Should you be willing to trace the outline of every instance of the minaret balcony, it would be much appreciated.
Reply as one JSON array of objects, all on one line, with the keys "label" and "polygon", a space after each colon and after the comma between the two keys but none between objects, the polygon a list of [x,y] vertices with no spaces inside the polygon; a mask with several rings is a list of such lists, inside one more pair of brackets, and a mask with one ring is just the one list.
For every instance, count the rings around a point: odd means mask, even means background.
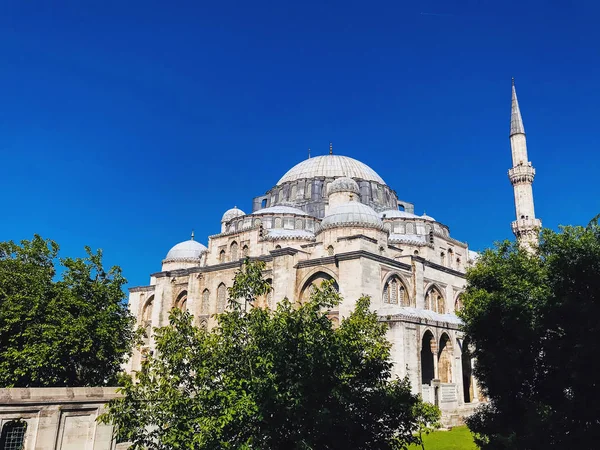
[{"label": "minaret balcony", "polygon": [[508,175],[510,180],[513,185],[517,184],[526,183],[532,183],[535,176],[535,169],[529,165],[519,165],[512,168],[508,171]]},{"label": "minaret balcony", "polygon": [[525,233],[529,232],[538,231],[542,228],[542,224],[540,219],[532,218],[534,219],[528,218],[523,218],[525,219],[520,219],[513,221],[511,225],[513,233],[518,236]]}]

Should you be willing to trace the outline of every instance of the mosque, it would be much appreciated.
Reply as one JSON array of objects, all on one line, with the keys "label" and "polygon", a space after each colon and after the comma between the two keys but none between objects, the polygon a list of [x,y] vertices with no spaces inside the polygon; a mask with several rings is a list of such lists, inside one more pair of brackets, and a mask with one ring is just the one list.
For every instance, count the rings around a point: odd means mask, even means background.
[{"label": "mosque", "polygon": [[[330,154],[310,158],[294,166],[266,193],[253,199],[252,212],[247,213],[235,207],[222,214],[219,233],[208,237],[206,246],[194,238],[176,245],[167,252],[160,271],[150,275],[150,285],[130,288],[129,306],[139,325],[148,328],[167,325],[169,311],[173,308],[187,309],[201,326],[211,327],[215,324],[214,314],[224,311],[227,306],[227,290],[245,257],[258,258],[266,262],[265,275],[273,290],[258,302],[260,306],[273,308],[284,297],[303,300],[323,280],[333,280],[345,301],[328,314],[335,324],[350,314],[357,299],[364,294],[371,296],[372,308],[388,326],[388,338],[392,344],[394,375],[409,377],[413,390],[440,407],[446,419],[468,413],[482,399],[471,372],[475,363],[468,355],[456,312],[461,306],[461,293],[465,288],[465,270],[478,257],[467,244],[451,237],[449,228],[431,216],[417,215],[413,204],[398,198],[396,193],[372,168],[352,158],[334,154],[330,146]],[[534,245],[541,223],[534,214],[532,187],[535,171],[528,159],[525,134],[513,80],[510,135],[513,163],[508,176],[514,188],[516,216],[511,229],[524,246]],[[145,354],[152,351],[154,344],[150,336],[142,350],[135,353],[128,364],[129,372],[138,370]]]}]

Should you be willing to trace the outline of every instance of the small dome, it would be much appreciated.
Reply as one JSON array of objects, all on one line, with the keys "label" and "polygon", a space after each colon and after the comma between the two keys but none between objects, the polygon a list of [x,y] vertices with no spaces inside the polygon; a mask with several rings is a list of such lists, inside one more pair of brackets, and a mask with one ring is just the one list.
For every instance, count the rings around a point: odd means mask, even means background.
[{"label": "small dome", "polygon": [[380,217],[389,219],[396,218],[420,218],[417,215],[403,211],[398,210],[394,209],[390,209],[379,213]]},{"label": "small dome", "polygon": [[221,220],[221,222],[227,222],[237,217],[240,217],[246,215],[244,212],[236,207],[233,208],[228,210],[224,213],[224,214]]},{"label": "small dome", "polygon": [[207,251],[207,247],[199,242],[193,240],[189,240],[180,243],[171,248],[166,257],[165,260],[188,259],[196,259],[200,258],[201,254]]},{"label": "small dome", "polygon": [[328,188],[328,195],[338,192],[349,192],[359,194],[359,187],[357,183],[352,178],[346,177],[340,177],[331,182]]},{"label": "small dome", "polygon": [[360,227],[375,228],[383,230],[383,224],[377,213],[370,207],[359,202],[348,202],[332,208],[329,212],[323,219],[320,225],[320,229],[324,229],[347,226],[355,226]]}]

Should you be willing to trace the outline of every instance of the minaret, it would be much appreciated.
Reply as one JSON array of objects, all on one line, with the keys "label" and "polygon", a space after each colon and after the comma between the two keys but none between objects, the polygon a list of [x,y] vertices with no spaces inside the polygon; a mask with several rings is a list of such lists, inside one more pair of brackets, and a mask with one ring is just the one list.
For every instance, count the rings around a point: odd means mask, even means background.
[{"label": "minaret", "polygon": [[510,137],[513,166],[507,173],[513,186],[516,212],[516,220],[512,224],[512,230],[519,242],[529,250],[538,243],[538,234],[541,227],[541,221],[535,218],[532,184],[535,174],[535,170],[528,158],[525,132],[517,98],[515,86],[513,77],[512,84],[512,103]]}]

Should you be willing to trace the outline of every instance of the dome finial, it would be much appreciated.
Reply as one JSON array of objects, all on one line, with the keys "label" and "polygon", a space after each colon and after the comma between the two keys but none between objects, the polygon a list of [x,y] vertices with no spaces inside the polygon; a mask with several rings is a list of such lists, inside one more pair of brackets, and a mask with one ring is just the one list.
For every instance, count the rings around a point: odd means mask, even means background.
[{"label": "dome finial", "polygon": [[331,141],[329,144],[329,154],[331,155],[333,154],[332,143]]},{"label": "dome finial", "polygon": [[310,150],[312,149],[308,148],[308,159],[312,158],[311,157],[311,155]]},{"label": "dome finial", "polygon": [[195,233],[194,235],[194,231],[192,228],[191,235],[191,240],[194,241]]}]

